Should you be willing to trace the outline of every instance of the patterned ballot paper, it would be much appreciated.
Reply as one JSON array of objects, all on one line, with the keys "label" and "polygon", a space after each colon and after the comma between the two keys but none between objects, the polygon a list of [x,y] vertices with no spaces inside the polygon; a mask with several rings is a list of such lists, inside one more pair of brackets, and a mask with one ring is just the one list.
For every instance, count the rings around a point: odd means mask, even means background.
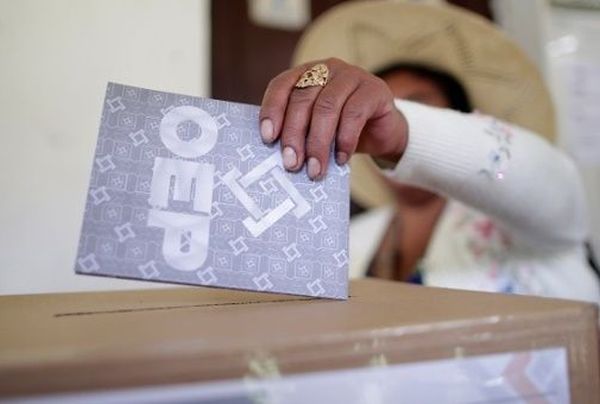
[{"label": "patterned ballot paper", "polygon": [[160,92],[110,83],[107,89],[76,262],[76,273],[178,283],[202,285],[343,299],[347,298],[349,189],[349,170],[347,166],[337,166],[332,158],[325,180],[311,181],[303,170],[297,173],[286,172],[282,167],[279,144],[263,145],[258,130],[258,107],[254,106]]}]

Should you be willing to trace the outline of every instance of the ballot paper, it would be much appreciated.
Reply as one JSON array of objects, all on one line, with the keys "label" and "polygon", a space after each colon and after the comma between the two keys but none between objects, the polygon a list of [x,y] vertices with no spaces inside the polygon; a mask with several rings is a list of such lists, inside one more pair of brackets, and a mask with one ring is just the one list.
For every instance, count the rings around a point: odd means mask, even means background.
[{"label": "ballot paper", "polygon": [[257,106],[168,93],[109,83],[104,103],[75,267],[76,273],[154,281],[345,299],[348,295],[349,167],[337,165],[331,157],[327,176],[319,181],[310,180],[303,169],[295,173],[287,172],[282,165],[280,144],[264,145],[260,138]]}]

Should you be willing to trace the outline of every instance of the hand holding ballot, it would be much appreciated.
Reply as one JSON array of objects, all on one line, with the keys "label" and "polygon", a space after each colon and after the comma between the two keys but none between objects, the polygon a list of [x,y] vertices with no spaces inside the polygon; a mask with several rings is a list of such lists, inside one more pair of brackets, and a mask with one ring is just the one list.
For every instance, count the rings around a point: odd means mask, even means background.
[{"label": "hand holding ballot", "polygon": [[[320,62],[309,62],[283,72],[270,81],[264,95],[260,116],[262,138],[266,143],[281,139],[284,166],[289,170],[298,170],[306,161],[308,176],[314,179],[322,178],[326,174],[331,147],[335,145],[335,159],[340,164],[345,164],[356,151],[396,161],[400,158],[407,142],[407,124],[402,114],[394,107],[394,97],[390,89],[383,80],[358,67],[350,65],[339,59],[331,58]],[[321,75],[322,80],[316,80],[312,83],[300,82],[307,75]]]}]

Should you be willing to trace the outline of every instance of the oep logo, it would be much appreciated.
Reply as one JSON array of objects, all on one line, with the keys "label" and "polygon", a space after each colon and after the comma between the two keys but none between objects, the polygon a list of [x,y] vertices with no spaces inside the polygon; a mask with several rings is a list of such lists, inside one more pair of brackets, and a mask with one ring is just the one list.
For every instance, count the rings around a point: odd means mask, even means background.
[{"label": "oep logo", "polygon": [[[163,144],[180,159],[155,157],[149,202],[153,208],[149,210],[147,225],[162,228],[164,232],[162,251],[165,260],[171,267],[183,271],[194,271],[203,265],[208,255],[210,220],[213,195],[213,187],[215,168],[213,164],[199,163],[192,160],[210,152],[216,146],[219,127],[215,119],[202,109],[191,106],[180,106],[172,109],[164,116],[160,124],[160,137]],[[182,140],[177,133],[178,126],[189,121],[194,122],[200,129],[200,136],[188,141]],[[174,178],[172,201],[192,202],[193,213],[185,213],[169,211],[169,195],[172,178]]]}]

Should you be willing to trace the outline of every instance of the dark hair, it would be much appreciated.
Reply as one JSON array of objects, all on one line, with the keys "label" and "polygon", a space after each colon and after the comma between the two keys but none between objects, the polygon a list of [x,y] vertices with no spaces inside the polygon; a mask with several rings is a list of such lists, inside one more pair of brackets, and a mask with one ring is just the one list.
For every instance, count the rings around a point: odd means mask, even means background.
[{"label": "dark hair", "polygon": [[390,74],[397,72],[406,72],[421,78],[429,79],[439,88],[449,101],[450,108],[456,110],[463,112],[472,112],[473,109],[467,93],[461,83],[449,74],[432,68],[421,65],[408,63],[398,63],[386,67],[375,72],[374,74],[382,78]]}]

